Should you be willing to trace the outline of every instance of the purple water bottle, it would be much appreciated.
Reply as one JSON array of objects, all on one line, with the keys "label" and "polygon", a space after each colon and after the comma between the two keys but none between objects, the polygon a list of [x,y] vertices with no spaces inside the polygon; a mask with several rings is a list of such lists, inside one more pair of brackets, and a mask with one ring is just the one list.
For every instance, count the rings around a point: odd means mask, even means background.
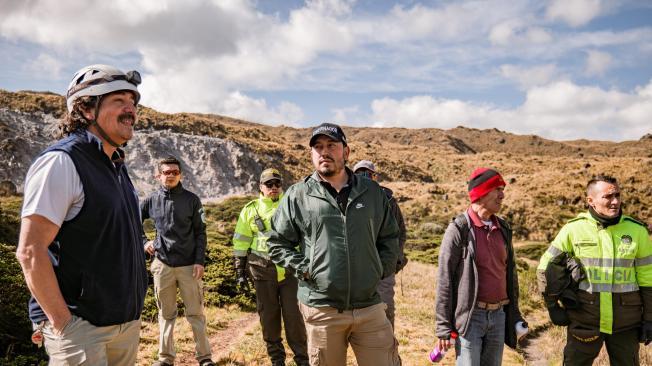
[{"label": "purple water bottle", "polygon": [[[441,351],[438,345],[430,352],[429,357],[431,362],[434,363],[439,363],[444,357],[446,353],[445,349]],[[451,333],[450,337],[454,344],[454,341],[458,335],[456,332],[451,332]]]}]

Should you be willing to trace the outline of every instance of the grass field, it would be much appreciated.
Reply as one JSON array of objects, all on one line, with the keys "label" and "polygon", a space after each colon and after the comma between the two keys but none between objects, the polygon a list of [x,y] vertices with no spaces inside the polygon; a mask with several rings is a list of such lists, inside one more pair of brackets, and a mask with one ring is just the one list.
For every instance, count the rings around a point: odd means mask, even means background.
[{"label": "grass field", "polygon": [[[404,365],[425,365],[429,363],[428,354],[436,342],[434,330],[434,307],[436,283],[436,264],[411,261],[397,277],[396,292],[396,336],[399,342],[399,351]],[[535,268],[541,252],[547,247],[545,243],[529,242],[516,243],[516,251],[519,258],[519,271],[521,298],[521,309],[530,326],[530,334],[519,343],[518,351],[506,347],[502,365],[561,365],[563,347],[565,343],[565,328],[551,325],[536,288]],[[259,366],[271,364],[267,358],[257,314],[253,312],[242,311],[237,305],[222,308],[211,307],[207,309],[208,332],[216,362],[220,365],[252,365]],[[175,332],[178,354],[177,365],[196,365],[191,329],[185,319],[178,319]],[[139,364],[148,365],[155,359],[159,326],[155,323],[144,323],[139,354]],[[652,365],[652,348],[642,346],[640,354],[641,365]],[[609,365],[605,349],[593,365]],[[454,365],[454,357],[452,353],[447,355],[441,365]],[[347,366],[358,365],[350,348]],[[287,345],[287,365],[294,365]]]}]

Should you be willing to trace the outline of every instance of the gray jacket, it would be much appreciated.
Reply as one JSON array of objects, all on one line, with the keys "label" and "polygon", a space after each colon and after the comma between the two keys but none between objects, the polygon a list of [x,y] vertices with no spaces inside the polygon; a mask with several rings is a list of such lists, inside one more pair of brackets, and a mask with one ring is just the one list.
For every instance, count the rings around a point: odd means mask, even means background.
[{"label": "gray jacket", "polygon": [[[469,328],[472,311],[476,307],[478,288],[477,284],[478,274],[475,258],[476,243],[471,221],[466,212],[457,216],[449,225],[445,233],[440,247],[438,271],[436,302],[436,335],[440,338],[449,339],[451,331],[457,331],[461,336],[465,336]],[[505,334],[505,344],[512,348],[516,347],[517,340],[515,332],[515,324],[523,319],[517,304],[519,295],[517,274],[512,243],[512,230],[504,220],[498,218],[504,238],[508,255],[507,264],[507,293],[510,301],[503,309],[506,315]]]}]

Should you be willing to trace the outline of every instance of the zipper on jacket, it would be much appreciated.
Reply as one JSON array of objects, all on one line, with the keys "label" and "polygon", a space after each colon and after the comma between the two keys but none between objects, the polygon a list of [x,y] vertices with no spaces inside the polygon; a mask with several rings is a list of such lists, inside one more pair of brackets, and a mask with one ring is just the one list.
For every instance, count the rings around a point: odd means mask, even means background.
[{"label": "zipper on jacket", "polygon": [[347,264],[347,292],[345,306],[345,310],[352,308],[350,304],[351,282],[350,258],[350,256],[348,245],[348,236],[346,222],[346,215],[341,212],[341,217],[343,222],[344,234],[345,245],[344,246],[346,252]]},{"label": "zipper on jacket", "polygon": [[[129,214],[129,219],[130,223],[135,223],[134,217],[135,215],[132,209],[130,202],[130,198],[126,194],[124,189],[124,185],[121,178],[121,173],[122,169],[126,169],[122,165],[119,170],[115,168],[118,178],[118,185],[125,204],[127,207],[127,211]],[[142,283],[139,283],[139,286],[134,286],[136,303],[134,304],[136,309],[130,309],[136,311],[138,314],[139,301],[142,290],[141,289]],[[141,261],[132,261],[131,271],[137,276],[141,276],[142,274],[138,269],[138,263]],[[140,245],[136,245],[133,249],[132,253],[134,253],[136,258],[144,258],[139,255],[138,250],[140,249],[144,250]],[[139,243],[140,238],[133,225],[129,225],[131,226],[131,231],[134,236],[136,243]],[[128,187],[130,190],[132,189]],[[132,194],[132,192],[128,194]]]}]

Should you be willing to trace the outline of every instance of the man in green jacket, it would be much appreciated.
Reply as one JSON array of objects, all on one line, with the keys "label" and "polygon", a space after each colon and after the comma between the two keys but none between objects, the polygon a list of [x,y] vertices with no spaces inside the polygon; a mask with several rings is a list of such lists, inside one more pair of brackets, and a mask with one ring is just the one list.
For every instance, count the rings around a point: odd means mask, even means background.
[{"label": "man in green jacket", "polygon": [[298,300],[308,333],[308,345],[311,365],[345,365],[348,344],[353,348],[359,366],[401,365],[391,324],[385,314],[385,305],[381,301],[377,288],[379,280],[394,273],[398,257],[398,226],[390,210],[387,196],[376,182],[356,176],[345,165],[350,152],[345,135],[339,126],[325,122],[313,130],[310,142],[312,160],[315,170],[313,174],[289,188],[272,219],[272,230],[268,242],[270,258],[278,265],[293,269],[299,279]]},{"label": "man in green jacket", "polygon": [[538,277],[542,292],[546,292],[546,287],[556,285],[547,283],[545,273],[553,259],[564,253],[580,261],[586,275],[580,282],[576,295],[580,306],[564,308],[558,307],[554,313],[565,312],[564,318],[568,318],[567,341],[564,351],[564,364],[575,365],[591,365],[605,342],[611,365],[639,365],[639,340],[648,344],[652,339],[652,245],[645,225],[622,214],[620,190],[615,177],[599,176],[587,182],[587,200],[589,211],[581,214],[564,225],[541,259],[538,269]]},{"label": "man in green jacket", "polygon": [[247,287],[247,266],[252,276],[256,291],[257,308],[260,319],[264,341],[273,366],[284,366],[286,356],[281,336],[282,328],[281,319],[283,319],[288,344],[294,353],[294,360],[298,366],[303,366],[308,364],[305,326],[298,307],[297,296],[297,279],[287,273],[283,267],[277,266],[269,259],[267,241],[269,234],[271,217],[278,207],[282,194],[282,179],[278,170],[272,168],[262,171],[260,178],[260,197],[246,204],[239,215],[233,238],[234,252],[237,280],[241,287]]}]

